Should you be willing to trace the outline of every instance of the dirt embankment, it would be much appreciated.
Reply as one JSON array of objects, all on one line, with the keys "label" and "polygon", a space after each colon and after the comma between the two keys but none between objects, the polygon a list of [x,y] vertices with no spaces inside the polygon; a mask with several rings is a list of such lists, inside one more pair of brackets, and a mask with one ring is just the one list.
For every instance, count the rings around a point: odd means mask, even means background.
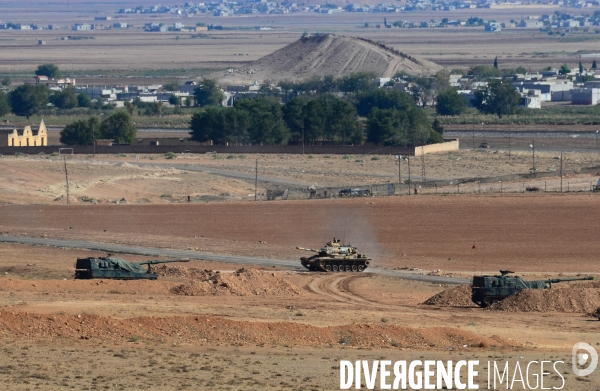
[{"label": "dirt embankment", "polygon": [[168,343],[225,344],[240,346],[251,345],[303,346],[320,347],[346,346],[359,347],[392,347],[434,350],[518,347],[518,343],[498,336],[484,337],[466,331],[445,327],[418,329],[396,325],[380,324],[362,324],[325,327],[320,327],[292,322],[254,322],[236,321],[210,316],[164,317],[142,317],[123,319],[94,315],[69,315],[57,314],[43,315],[19,312],[0,311],[0,335],[7,337],[31,339],[62,338],[121,342],[142,340]]},{"label": "dirt embankment", "polygon": [[461,285],[456,287],[445,290],[431,297],[422,304],[428,305],[432,305],[454,307],[475,307],[476,305],[472,302],[471,297],[471,289],[470,285]]},{"label": "dirt embankment", "polygon": [[553,287],[552,289],[534,290],[524,290],[498,303],[491,306],[490,310],[498,311],[519,312],[553,312],[576,313],[590,313],[596,310],[600,305],[600,282],[593,282],[589,283],[580,283],[569,286]]},{"label": "dirt embankment", "polygon": [[[580,313],[591,314],[600,307],[600,282],[591,282],[587,283],[579,283],[568,286],[553,287],[549,289],[531,289],[523,290],[487,308],[492,311],[523,312],[547,312]],[[475,307],[471,300],[471,291],[469,285],[462,285],[457,287],[445,290],[426,300],[423,304],[454,307]]]},{"label": "dirt embankment", "polygon": [[187,283],[170,288],[170,292],[177,295],[194,296],[219,295],[235,295],[239,296],[258,295],[296,296],[301,294],[301,290],[277,273],[246,269],[242,268],[232,273],[221,273],[218,271],[195,269],[187,269],[180,267],[168,267],[164,265],[159,270],[159,275],[171,275],[178,274],[186,277],[190,279]]}]

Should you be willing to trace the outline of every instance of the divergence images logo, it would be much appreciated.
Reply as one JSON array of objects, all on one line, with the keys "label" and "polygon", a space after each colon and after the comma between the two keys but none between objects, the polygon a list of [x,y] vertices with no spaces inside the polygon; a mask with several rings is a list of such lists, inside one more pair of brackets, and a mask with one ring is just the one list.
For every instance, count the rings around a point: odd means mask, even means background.
[{"label": "divergence images logo", "polygon": [[[579,342],[574,345],[572,351],[572,365],[573,373],[578,376],[586,376],[592,373],[596,368],[598,364],[598,355],[596,351],[592,346],[588,344],[583,342]],[[578,368],[578,366],[584,366],[588,362],[591,357],[591,361],[588,367],[583,369]],[[577,353],[581,350],[584,350],[588,353]]]}]

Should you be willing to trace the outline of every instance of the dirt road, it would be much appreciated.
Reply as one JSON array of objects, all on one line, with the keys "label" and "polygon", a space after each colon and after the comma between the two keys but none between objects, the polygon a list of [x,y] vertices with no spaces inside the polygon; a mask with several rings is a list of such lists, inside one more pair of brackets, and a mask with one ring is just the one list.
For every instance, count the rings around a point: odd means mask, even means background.
[{"label": "dirt road", "polygon": [[[95,250],[142,255],[181,258],[191,258],[211,261],[244,264],[251,264],[263,266],[274,266],[304,271],[305,269],[300,266],[297,261],[284,260],[215,254],[190,251],[183,251],[145,247],[131,246],[115,244],[108,244],[70,240],[61,240],[38,238],[32,238],[0,235],[0,242],[61,247],[82,248],[90,250]],[[465,284],[471,280],[465,279],[408,273],[380,268],[369,269],[369,273],[379,274],[411,280],[426,282],[450,284]]]}]

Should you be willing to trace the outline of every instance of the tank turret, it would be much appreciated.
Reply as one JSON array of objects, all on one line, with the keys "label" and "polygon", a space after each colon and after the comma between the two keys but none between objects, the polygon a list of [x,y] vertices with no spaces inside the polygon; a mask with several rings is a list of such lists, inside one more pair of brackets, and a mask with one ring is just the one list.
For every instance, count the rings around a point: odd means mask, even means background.
[{"label": "tank turret", "polygon": [[189,262],[189,259],[166,260],[149,260],[141,262],[130,262],[118,257],[107,256],[109,257],[96,257],[78,258],[75,267],[75,279],[93,279],[97,278],[106,279],[146,279],[157,280],[157,274],[151,272],[150,266],[156,264],[178,262]]},{"label": "tank turret", "polygon": [[482,307],[486,307],[494,303],[513,295],[522,290],[527,289],[550,289],[553,283],[557,283],[570,281],[593,280],[592,276],[577,277],[569,278],[556,278],[543,280],[527,281],[517,276],[508,276],[514,271],[504,270],[500,270],[501,275],[491,276],[474,276],[472,286],[472,301],[476,304]]},{"label": "tank turret", "polygon": [[328,242],[319,250],[309,249],[300,247],[296,247],[297,249],[317,253],[309,257],[301,257],[300,259],[303,266],[312,271],[348,271],[361,272],[370,264],[370,259],[364,254],[358,254],[356,247],[350,245],[342,244],[334,238],[332,241]]}]

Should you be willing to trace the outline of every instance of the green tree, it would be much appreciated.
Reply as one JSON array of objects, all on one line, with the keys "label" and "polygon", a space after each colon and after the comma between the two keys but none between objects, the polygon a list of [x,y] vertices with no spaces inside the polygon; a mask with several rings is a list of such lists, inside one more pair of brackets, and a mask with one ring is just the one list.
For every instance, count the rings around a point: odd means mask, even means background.
[{"label": "green tree", "polygon": [[78,107],[91,107],[93,103],[91,99],[87,93],[83,92],[82,92],[77,95]]},{"label": "green tree", "polygon": [[429,102],[435,102],[439,93],[449,88],[450,88],[449,78],[449,74],[443,71],[438,71],[433,77],[425,76],[420,76],[415,79],[411,90],[416,101],[421,104],[422,107],[426,107]]},{"label": "green tree", "polygon": [[475,96],[473,102],[476,108],[484,113],[491,114],[496,114],[500,118],[505,115],[515,114],[521,97],[518,91],[513,87],[511,83],[494,80],[488,84],[488,86],[475,92]]},{"label": "green tree", "polygon": [[283,119],[283,113],[279,100],[267,96],[254,99],[243,99],[237,100],[234,104],[234,109],[246,112],[248,117],[248,134],[250,142],[254,144],[261,144],[274,145],[286,144],[291,136],[290,131]]},{"label": "green tree", "polygon": [[224,94],[219,87],[217,81],[213,79],[208,79],[204,78],[198,87],[194,90],[194,94],[197,104],[201,106],[220,105],[225,98]]},{"label": "green tree", "polygon": [[398,90],[377,89],[360,94],[357,98],[356,108],[359,115],[367,117],[372,108],[386,109],[395,108],[402,111],[405,111],[415,106],[414,98],[409,94],[403,91]]},{"label": "green tree", "polygon": [[592,69],[596,70],[597,69],[597,65],[596,60],[593,60],[592,67]]},{"label": "green tree", "polygon": [[133,115],[134,109],[135,111],[135,105],[130,101],[126,101],[124,105],[125,109],[126,109],[130,116]]},{"label": "green tree", "polygon": [[559,74],[564,75],[565,75],[571,72],[571,69],[569,68],[567,64],[562,64],[559,70]]},{"label": "green tree", "polygon": [[437,100],[436,112],[440,115],[449,116],[457,116],[461,114],[466,111],[467,107],[467,103],[464,97],[458,93],[456,89],[449,89],[439,94]]},{"label": "green tree", "polygon": [[9,76],[3,78],[1,84],[5,87],[7,87],[11,85],[12,81]]},{"label": "green tree", "polygon": [[100,127],[102,136],[104,138],[113,140],[117,143],[130,143],[134,141],[137,131],[136,127],[127,111],[119,111],[102,120]]},{"label": "green tree", "polygon": [[10,106],[9,104],[7,95],[2,91],[0,91],[0,117],[4,116],[10,112]]},{"label": "green tree", "polygon": [[33,85],[25,84],[14,89],[9,95],[9,100],[12,111],[16,115],[29,117],[30,116],[36,114],[39,110],[47,105],[49,97],[50,91],[46,85]]},{"label": "green tree", "polygon": [[292,139],[298,143],[302,143],[302,138],[304,127],[305,113],[304,109],[308,101],[301,97],[295,97],[287,102],[282,108],[283,118],[290,130]]},{"label": "green tree", "polygon": [[376,107],[371,110],[367,119],[367,140],[376,144],[393,145],[398,145],[405,146],[408,142],[408,134],[407,129],[408,123],[408,119],[406,114],[394,108],[382,109]]},{"label": "green tree", "polygon": [[38,66],[35,72],[35,75],[40,76],[47,76],[48,78],[57,79],[61,78],[61,73],[56,65],[49,63],[45,64],[43,64]]},{"label": "green tree", "polygon": [[494,60],[494,64],[493,65],[495,69],[498,69],[498,62],[497,55]]},{"label": "green tree", "polygon": [[67,145],[92,145],[94,139],[101,138],[100,127],[100,122],[97,117],[92,117],[87,120],[78,120],[67,125],[65,127],[60,133],[60,143]]},{"label": "green tree", "polygon": [[216,107],[209,107],[205,110],[199,111],[193,114],[190,123],[190,133],[193,139],[200,142],[206,142],[211,141],[215,144],[221,145],[232,144],[247,144],[249,140],[247,129],[248,127],[248,117],[246,112],[232,108]]},{"label": "green tree", "polygon": [[57,108],[62,109],[70,109],[74,108],[78,106],[78,97],[73,86],[68,86],[61,91],[53,94],[50,98],[50,102],[54,104]]},{"label": "green tree", "polygon": [[337,84],[340,91],[345,92],[355,92],[366,91],[371,90],[376,88],[375,81],[378,77],[376,73],[372,72],[359,72],[348,76],[344,76],[337,80]]},{"label": "green tree", "polygon": [[584,70],[583,66],[581,61],[579,61],[579,73],[582,74],[583,74]]},{"label": "green tree", "polygon": [[169,103],[174,106],[180,106],[181,104],[181,98],[173,94],[172,93],[169,97]]},{"label": "green tree", "polygon": [[178,81],[171,81],[166,83],[161,87],[163,91],[174,92],[179,92],[180,85]]},{"label": "green tree", "polygon": [[479,65],[481,66],[476,66],[469,69],[467,73],[468,75],[472,75],[477,80],[486,80],[490,78],[496,78],[502,76],[502,71],[499,69],[485,65]]},{"label": "green tree", "polygon": [[191,107],[193,104],[193,97],[189,96],[185,99],[185,103],[186,107]]}]

